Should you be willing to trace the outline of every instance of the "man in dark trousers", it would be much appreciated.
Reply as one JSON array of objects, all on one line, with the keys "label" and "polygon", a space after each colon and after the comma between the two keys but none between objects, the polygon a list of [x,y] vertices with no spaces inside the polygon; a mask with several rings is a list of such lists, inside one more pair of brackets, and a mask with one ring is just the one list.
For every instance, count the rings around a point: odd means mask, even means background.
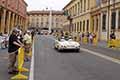
[{"label": "man in dark trousers", "polygon": [[31,33],[32,39],[33,40],[35,33],[35,31],[33,29]]},{"label": "man in dark trousers", "polygon": [[12,32],[12,33],[9,38],[8,52],[9,54],[9,62],[8,73],[11,74],[16,74],[18,72],[15,66],[16,60],[16,59],[18,52],[19,47],[23,47],[23,45],[19,40],[17,36],[18,31],[14,29]]}]

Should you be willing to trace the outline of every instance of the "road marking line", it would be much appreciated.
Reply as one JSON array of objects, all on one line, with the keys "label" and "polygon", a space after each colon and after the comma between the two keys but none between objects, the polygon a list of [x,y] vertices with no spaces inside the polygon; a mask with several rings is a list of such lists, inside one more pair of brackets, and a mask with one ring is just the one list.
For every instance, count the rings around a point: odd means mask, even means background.
[{"label": "road marking line", "polygon": [[120,64],[120,60],[107,56],[100,53],[96,52],[83,48],[81,48],[81,50],[87,52],[96,56],[100,57],[109,61],[111,61],[115,63]]},{"label": "road marking line", "polygon": [[30,71],[29,80],[34,80],[34,44],[33,42],[32,51],[32,55],[31,66]]}]

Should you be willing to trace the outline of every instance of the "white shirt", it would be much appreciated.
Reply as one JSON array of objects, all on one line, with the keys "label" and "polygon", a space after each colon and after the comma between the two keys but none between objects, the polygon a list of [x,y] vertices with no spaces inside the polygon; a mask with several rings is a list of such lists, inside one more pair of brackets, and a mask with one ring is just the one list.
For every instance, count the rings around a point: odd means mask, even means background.
[{"label": "white shirt", "polygon": [[32,39],[30,35],[26,34],[25,33],[23,40],[24,41],[26,41],[26,43],[29,43],[27,44],[32,43]]}]

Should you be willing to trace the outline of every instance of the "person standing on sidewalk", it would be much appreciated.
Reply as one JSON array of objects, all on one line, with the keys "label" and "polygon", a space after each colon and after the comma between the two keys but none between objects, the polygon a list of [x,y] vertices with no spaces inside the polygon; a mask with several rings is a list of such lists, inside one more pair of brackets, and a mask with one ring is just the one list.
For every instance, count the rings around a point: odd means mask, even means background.
[{"label": "person standing on sidewalk", "polygon": [[110,38],[111,43],[110,48],[117,46],[116,45],[116,40],[115,42],[116,36],[114,31],[111,31]]},{"label": "person standing on sidewalk", "polygon": [[26,52],[25,56],[25,60],[26,62],[29,61],[29,57],[28,54],[30,53],[31,49],[32,41],[31,32],[29,31],[27,31],[23,38],[23,40],[25,47],[25,54]]},{"label": "person standing on sidewalk", "polygon": [[8,48],[8,41],[9,37],[7,32],[5,32],[3,36],[4,36],[4,42],[5,48]]},{"label": "person standing on sidewalk", "polygon": [[110,37],[111,41],[112,39],[115,40],[116,38],[115,32],[113,31],[111,31]]},{"label": "person standing on sidewalk", "polygon": [[32,39],[33,40],[35,33],[35,31],[33,29],[31,33]]},{"label": "person standing on sidewalk", "polygon": [[93,44],[93,37],[92,33],[90,33],[89,38],[89,43],[92,44]]},{"label": "person standing on sidewalk", "polygon": [[23,46],[22,42],[21,44],[17,36],[18,31],[14,29],[12,32],[12,33],[9,38],[8,52],[9,54],[9,62],[8,73],[11,74],[16,74],[18,71],[15,66],[16,60],[16,59],[18,52],[19,47],[23,47]]}]

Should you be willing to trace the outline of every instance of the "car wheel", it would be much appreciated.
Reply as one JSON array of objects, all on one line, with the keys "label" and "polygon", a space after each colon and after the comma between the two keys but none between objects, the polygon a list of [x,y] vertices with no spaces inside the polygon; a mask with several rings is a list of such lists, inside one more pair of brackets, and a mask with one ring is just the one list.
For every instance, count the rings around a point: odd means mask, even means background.
[{"label": "car wheel", "polygon": [[57,50],[56,46],[54,46],[54,49]]},{"label": "car wheel", "polygon": [[76,52],[80,52],[80,49],[76,49]]},{"label": "car wheel", "polygon": [[60,52],[61,52],[61,50],[58,46],[57,50]]}]

